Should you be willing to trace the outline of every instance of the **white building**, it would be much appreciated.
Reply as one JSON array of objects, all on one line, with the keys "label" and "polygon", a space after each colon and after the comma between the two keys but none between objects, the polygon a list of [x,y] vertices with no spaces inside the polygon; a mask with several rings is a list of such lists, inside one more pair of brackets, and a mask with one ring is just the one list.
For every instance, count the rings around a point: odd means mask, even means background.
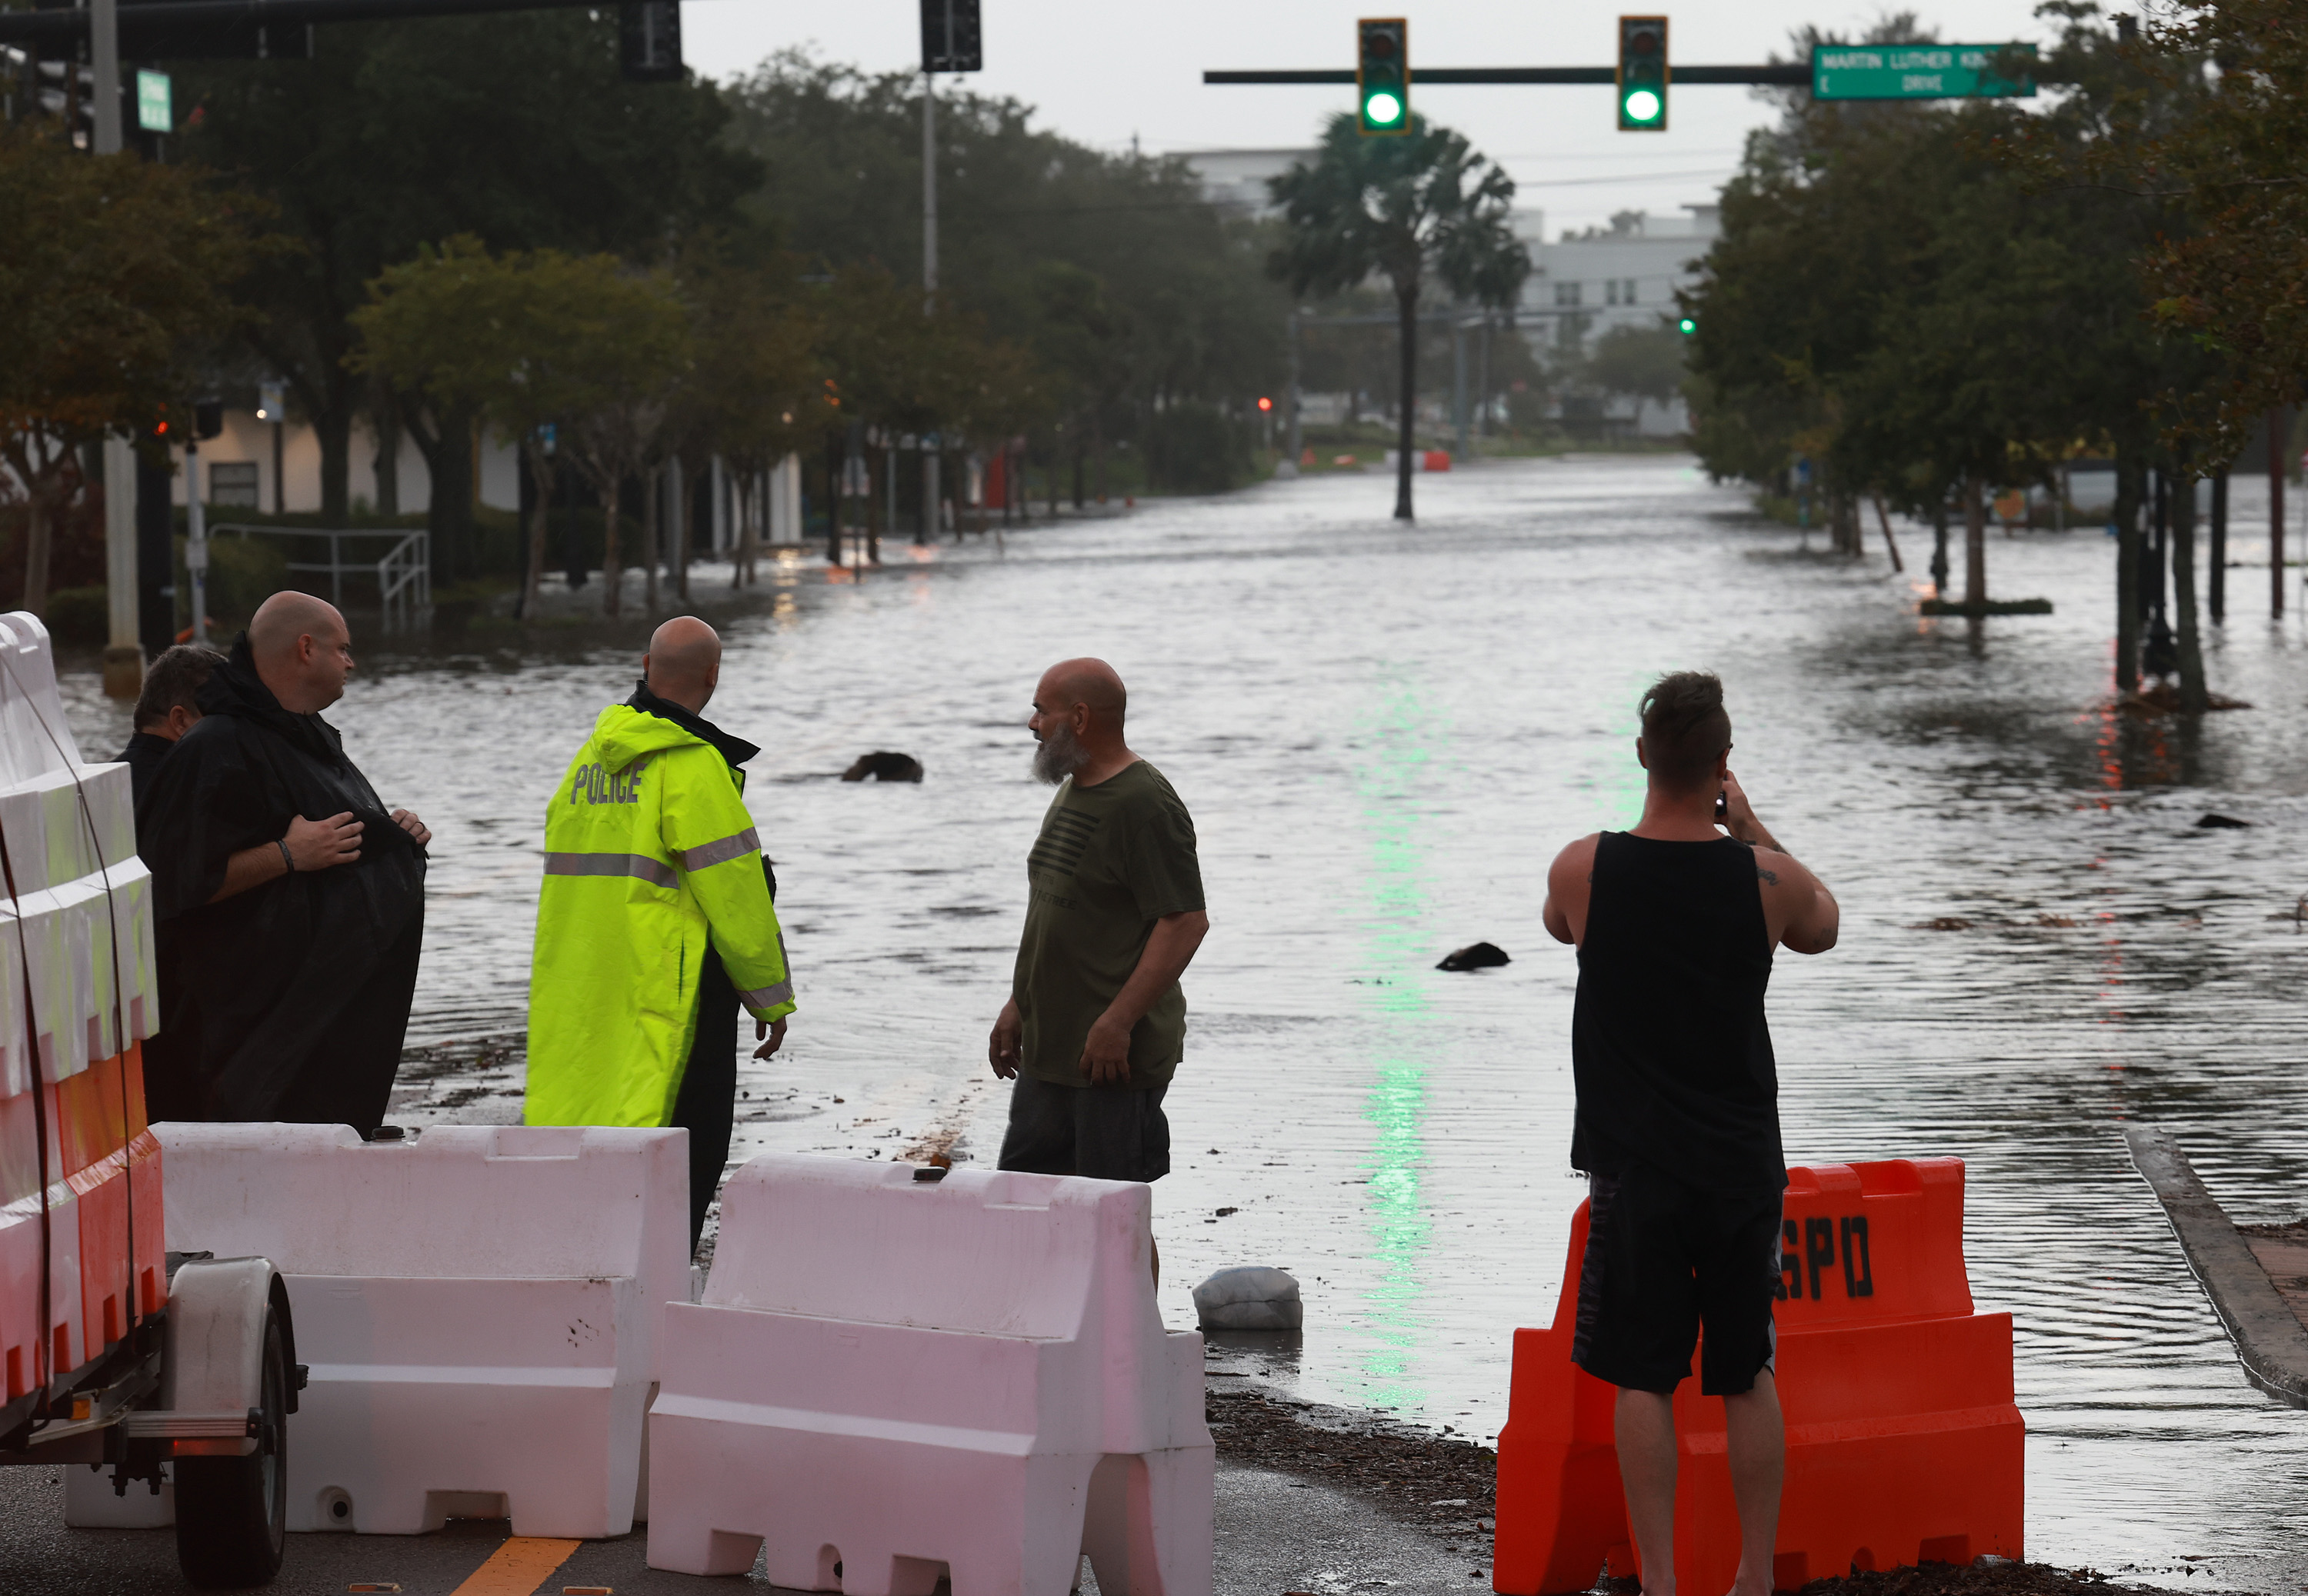
[{"label": "white building", "polygon": [[[1676,291],[1697,283],[1700,262],[1719,234],[1719,206],[1710,203],[1684,205],[1684,217],[1653,217],[1639,211],[1619,212],[1609,227],[1544,242],[1536,212],[1519,213],[1518,232],[1531,247],[1535,270],[1526,284],[1519,317],[1539,352],[1561,365],[1585,353],[1597,335],[1616,325],[1658,328],[1678,315]],[[1619,399],[1605,414],[1645,436],[1675,436],[1688,430],[1688,410],[1679,397],[1665,407]],[[1522,214],[1533,219],[1527,230],[1520,223]]]},{"label": "white building", "polygon": [[1300,163],[1311,164],[1320,152],[1312,148],[1185,150],[1178,152],[1199,184],[1204,199],[1253,218],[1279,214],[1270,199],[1268,183]]}]

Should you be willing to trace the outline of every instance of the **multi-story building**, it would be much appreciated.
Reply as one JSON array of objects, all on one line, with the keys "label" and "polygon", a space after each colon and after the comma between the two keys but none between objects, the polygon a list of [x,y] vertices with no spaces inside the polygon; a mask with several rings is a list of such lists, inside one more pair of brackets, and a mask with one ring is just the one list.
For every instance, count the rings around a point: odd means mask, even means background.
[{"label": "multi-story building", "polygon": [[[1615,214],[1610,226],[1544,241],[1537,212],[1518,213],[1518,230],[1531,251],[1535,269],[1525,286],[1519,318],[1538,351],[1559,369],[1573,365],[1599,334],[1615,326],[1658,328],[1677,317],[1676,291],[1696,283],[1699,262],[1719,233],[1719,207],[1711,203],[1685,205],[1684,218],[1653,217],[1639,210]],[[1595,418],[1650,436],[1676,436],[1688,429],[1687,409],[1679,397],[1665,406],[1636,402],[1622,397],[1604,406]],[[1574,385],[1571,404],[1579,405]]]}]

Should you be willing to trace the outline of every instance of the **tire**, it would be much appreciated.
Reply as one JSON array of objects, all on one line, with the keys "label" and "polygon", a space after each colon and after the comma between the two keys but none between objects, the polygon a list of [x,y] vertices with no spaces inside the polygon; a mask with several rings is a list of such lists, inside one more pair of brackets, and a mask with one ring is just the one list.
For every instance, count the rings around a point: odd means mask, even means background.
[{"label": "tire", "polygon": [[243,1588],[271,1583],[281,1566],[284,1550],[287,1492],[287,1360],[277,1300],[266,1315],[262,1368],[263,1435],[256,1453],[240,1457],[186,1457],[174,1463],[177,1551],[181,1571],[191,1584],[203,1589]]}]

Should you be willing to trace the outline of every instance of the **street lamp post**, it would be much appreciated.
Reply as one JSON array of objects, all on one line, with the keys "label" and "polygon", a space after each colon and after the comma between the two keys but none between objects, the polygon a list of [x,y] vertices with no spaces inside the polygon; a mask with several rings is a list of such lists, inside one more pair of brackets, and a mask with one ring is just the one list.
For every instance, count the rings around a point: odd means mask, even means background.
[{"label": "street lamp post", "polygon": [[[108,433],[101,444],[109,640],[103,657],[103,686],[108,697],[132,699],[142,690],[144,660],[141,643],[135,520],[135,465],[128,440]],[[118,52],[117,0],[90,0],[90,30],[92,73],[92,152],[99,157],[119,153],[124,142]]]}]

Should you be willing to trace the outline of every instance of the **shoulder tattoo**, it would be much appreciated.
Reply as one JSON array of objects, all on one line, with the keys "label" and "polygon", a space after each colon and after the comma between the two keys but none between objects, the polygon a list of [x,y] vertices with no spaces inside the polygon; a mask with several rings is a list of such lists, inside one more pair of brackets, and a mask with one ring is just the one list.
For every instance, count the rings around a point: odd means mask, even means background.
[{"label": "shoulder tattoo", "polygon": [[1757,877],[1766,884],[1774,886],[1778,885],[1778,878],[1775,873],[1758,863],[1756,869]]}]

